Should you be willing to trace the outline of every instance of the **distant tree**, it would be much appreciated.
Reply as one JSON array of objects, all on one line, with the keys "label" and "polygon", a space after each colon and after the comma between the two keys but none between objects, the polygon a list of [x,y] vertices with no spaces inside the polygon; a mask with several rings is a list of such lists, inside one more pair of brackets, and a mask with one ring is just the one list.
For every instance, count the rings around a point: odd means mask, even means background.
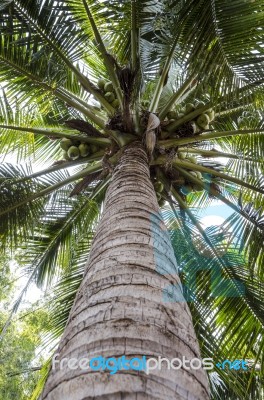
[{"label": "distant tree", "polygon": [[[16,319],[10,324],[4,336],[0,338],[0,399],[7,400],[26,400],[30,398],[40,377],[40,368],[42,365],[43,357],[37,357],[36,349],[41,343],[40,333],[48,327],[47,314],[43,309],[33,311],[33,307],[27,309],[16,315]],[[0,332],[8,317],[8,312],[9,304],[13,302],[14,298],[13,284],[11,280],[8,258],[0,261],[0,300],[1,304],[0,311]]]}]

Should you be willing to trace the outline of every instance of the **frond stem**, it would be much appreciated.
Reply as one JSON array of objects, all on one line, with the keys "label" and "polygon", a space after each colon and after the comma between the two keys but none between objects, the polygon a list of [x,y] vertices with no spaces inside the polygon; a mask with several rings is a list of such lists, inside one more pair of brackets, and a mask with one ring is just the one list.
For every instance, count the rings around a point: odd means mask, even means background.
[{"label": "frond stem", "polygon": [[9,213],[24,205],[33,201],[41,197],[45,196],[66,185],[72,182],[88,175],[95,172],[102,170],[102,163],[101,161],[91,166],[89,166],[81,171],[69,177],[64,180],[59,182],[44,189],[39,192],[34,194],[14,205],[12,205],[3,211],[0,212],[0,217]]},{"label": "frond stem", "polygon": [[159,140],[158,145],[165,148],[169,148],[188,144],[193,143],[203,142],[203,141],[225,137],[255,133],[263,133],[264,129],[249,129],[245,130],[223,131],[221,131],[204,133],[196,136],[187,137],[185,138],[175,139]]}]

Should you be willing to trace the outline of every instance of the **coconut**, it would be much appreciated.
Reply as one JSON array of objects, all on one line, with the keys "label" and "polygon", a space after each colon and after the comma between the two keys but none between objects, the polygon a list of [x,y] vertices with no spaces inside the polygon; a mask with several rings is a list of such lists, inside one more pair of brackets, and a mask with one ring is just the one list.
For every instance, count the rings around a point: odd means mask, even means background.
[{"label": "coconut", "polygon": [[73,160],[78,159],[80,155],[79,148],[75,146],[71,146],[68,150],[68,154],[67,152],[69,158]]},{"label": "coconut", "polygon": [[103,90],[104,90],[105,85],[107,84],[106,80],[105,80],[101,78],[100,78],[97,83],[98,87]]},{"label": "coconut", "polygon": [[164,190],[164,186],[162,182],[158,181],[154,183],[154,185],[155,191],[160,193]]},{"label": "coconut", "polygon": [[185,159],[186,157],[186,153],[184,152],[180,152],[182,151],[178,152],[178,158],[181,159]]},{"label": "coconut", "polygon": [[193,104],[191,103],[187,103],[185,107],[185,114],[188,114],[192,112],[192,110],[193,112],[195,108]]},{"label": "coconut", "polygon": [[111,103],[115,100],[115,96],[113,92],[109,91],[104,95],[104,96],[106,100],[110,103]]},{"label": "coconut", "polygon": [[195,164],[197,164],[197,159],[196,158],[192,156],[193,157],[190,157],[186,158],[186,160],[191,162]]},{"label": "coconut", "polygon": [[199,171],[195,171],[198,179],[202,180],[203,178],[202,173]]},{"label": "coconut", "polygon": [[116,99],[110,104],[115,108],[119,108],[119,101],[120,100]]},{"label": "coconut", "polygon": [[170,121],[172,119],[176,119],[178,115],[179,114],[175,111],[170,111],[167,113],[167,117]]},{"label": "coconut", "polygon": [[67,138],[63,138],[60,142],[60,146],[63,150],[67,151],[73,144],[72,140]]},{"label": "coconut", "polygon": [[81,144],[80,144],[78,148],[79,148],[80,155],[83,157],[85,157],[89,155],[90,151],[88,144],[84,143],[83,143]]},{"label": "coconut", "polygon": [[209,111],[209,109],[206,113],[208,116],[211,123],[215,118],[215,114],[214,110]]},{"label": "coconut", "polygon": [[113,92],[114,90],[114,89],[113,85],[111,81],[107,82],[104,86],[104,91],[107,92]]},{"label": "coconut", "polygon": [[204,129],[207,129],[208,123],[209,125],[210,120],[207,114],[204,113],[200,115],[199,116],[196,121],[199,126]]}]

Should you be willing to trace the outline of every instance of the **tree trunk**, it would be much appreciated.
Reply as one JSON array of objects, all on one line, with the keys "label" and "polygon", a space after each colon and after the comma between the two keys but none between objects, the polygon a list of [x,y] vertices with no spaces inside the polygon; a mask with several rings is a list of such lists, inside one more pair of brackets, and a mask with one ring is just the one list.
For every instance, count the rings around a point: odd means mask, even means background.
[{"label": "tree trunk", "polygon": [[[169,236],[160,214],[154,189],[149,176],[149,166],[145,150],[139,144],[126,147],[114,172],[112,181],[107,192],[104,211],[95,236],[84,276],[57,352],[59,360],[73,358],[114,357],[118,358],[124,355],[128,358],[147,356],[156,358],[161,357],[187,359],[200,358],[199,348],[193,327],[190,311],[185,301],[168,301],[171,287],[180,288],[176,262]],[[107,399],[111,400],[152,399],[168,400],[173,399],[204,400],[209,399],[207,373],[202,369],[167,369],[164,364],[162,370],[153,370],[147,375],[144,371],[122,370],[113,375],[106,371],[99,371],[65,368],[61,370],[57,367],[51,370],[43,392],[41,396],[42,400],[69,400]]]}]

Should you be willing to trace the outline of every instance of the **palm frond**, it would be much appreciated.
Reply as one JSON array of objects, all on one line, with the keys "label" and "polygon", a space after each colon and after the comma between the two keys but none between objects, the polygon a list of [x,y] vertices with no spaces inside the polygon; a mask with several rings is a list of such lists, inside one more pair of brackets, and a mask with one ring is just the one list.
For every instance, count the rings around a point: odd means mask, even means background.
[{"label": "palm frond", "polygon": [[21,241],[21,237],[26,238],[33,232],[35,225],[35,221],[37,221],[42,213],[45,202],[45,198],[39,198],[33,205],[31,202],[27,202],[24,207],[20,207],[14,212],[9,212],[8,209],[13,207],[15,204],[23,202],[27,198],[31,197],[35,190],[39,190],[43,187],[38,183],[26,182],[15,183],[16,177],[23,177],[30,172],[28,169],[10,164],[2,164],[0,168],[0,213],[5,212],[5,214],[1,216],[0,222],[1,248],[8,248],[12,251]]},{"label": "palm frond", "polygon": [[[237,247],[227,246],[225,236],[229,236],[228,231],[224,230],[221,234],[215,229],[207,230],[206,234],[210,241],[221,256],[222,267],[219,266],[217,258],[197,229],[198,220],[193,213],[193,222],[189,219],[183,219],[179,210],[174,210],[174,214],[170,211],[164,211],[163,215],[171,234],[172,242],[175,246],[175,255],[177,259],[183,284],[186,299],[191,309],[195,323],[196,332],[199,338],[202,353],[204,357],[214,358],[215,363],[228,359],[244,359],[250,357],[256,362],[261,361],[258,350],[263,349],[263,309],[264,304],[262,300],[264,287],[257,276],[252,277],[245,261],[240,255]],[[212,398],[218,398],[217,394],[223,385],[223,392],[241,398],[250,379],[250,372],[243,376],[227,371],[217,369],[212,374],[217,374],[220,380],[219,387],[215,387],[211,379]],[[260,378],[258,371],[255,371],[248,390],[253,392],[258,390],[256,384]],[[222,268],[229,268],[230,280],[224,280],[222,274]],[[230,386],[230,373],[233,378],[233,382]],[[235,288],[239,284],[240,288],[238,292]],[[182,252],[177,250],[180,244]],[[243,329],[243,336],[239,335]],[[258,314],[258,323],[255,321]]]},{"label": "palm frond", "polygon": [[24,179],[19,178],[16,182],[17,173],[23,171],[23,169],[15,168],[11,165],[4,166],[2,170],[0,206],[2,246],[15,246],[20,242],[27,239],[33,232],[36,226],[36,221],[45,218],[46,210],[42,208],[45,201],[49,202],[60,193],[59,188],[67,187],[62,191],[67,198],[72,190],[72,186],[66,186],[72,182],[88,175],[101,169],[101,163],[92,165],[71,176],[66,172],[56,171],[46,177],[40,177],[37,181]]}]

